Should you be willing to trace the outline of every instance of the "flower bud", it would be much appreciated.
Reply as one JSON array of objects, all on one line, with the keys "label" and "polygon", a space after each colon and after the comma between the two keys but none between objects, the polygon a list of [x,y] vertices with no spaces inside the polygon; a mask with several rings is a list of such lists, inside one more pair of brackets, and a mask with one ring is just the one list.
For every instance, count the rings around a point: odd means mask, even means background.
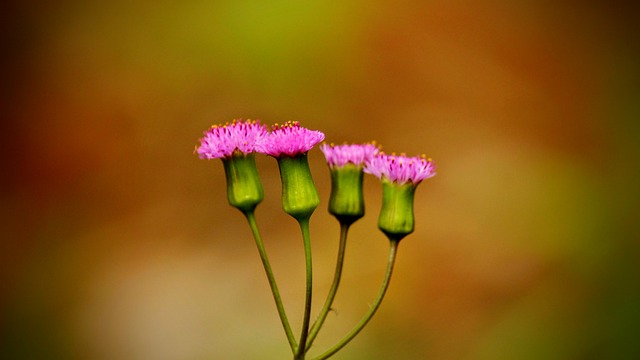
[{"label": "flower bud", "polygon": [[363,174],[362,167],[351,164],[347,164],[341,167],[335,167],[330,169],[332,185],[329,206],[329,212],[337,218],[340,223],[349,225],[356,221],[364,216],[364,203],[362,187],[363,187]]},{"label": "flower bud", "polygon": [[257,205],[263,200],[264,196],[263,188],[257,170],[254,153],[244,154],[236,150],[232,156],[222,158],[227,182],[227,197],[230,205],[246,213],[254,210]]},{"label": "flower bud", "polygon": [[383,187],[383,202],[378,222],[379,229],[386,234],[390,240],[398,241],[414,231],[414,221],[413,206],[415,189],[422,181],[435,176],[435,167],[432,161],[423,156],[417,157],[406,157],[403,153],[399,156],[377,153],[367,163],[363,171],[373,175],[381,180]]},{"label": "flower bud", "polygon": [[293,157],[287,156],[282,156],[277,158],[279,167],[282,185],[282,206],[284,211],[299,221],[309,219],[313,212],[319,204],[319,196],[313,180],[308,163],[307,153],[303,153]]},{"label": "flower bud", "polygon": [[413,208],[414,196],[416,187],[411,183],[400,184],[384,179],[382,180],[383,194],[382,206],[378,221],[378,227],[389,239],[398,241],[414,231],[414,213]]},{"label": "flower bud", "polygon": [[219,158],[223,161],[227,183],[227,196],[229,204],[246,213],[254,210],[257,205],[263,200],[263,188],[257,172],[254,155],[257,143],[268,135],[267,128],[258,121],[248,120],[233,120],[233,122],[222,125],[214,125],[204,133],[204,137],[200,139],[200,146],[196,147],[195,151],[200,158],[209,160]]},{"label": "flower bud", "polygon": [[320,149],[324,154],[330,169],[332,183],[330,200],[329,205],[329,212],[336,217],[341,224],[350,225],[359,219],[364,216],[364,202],[362,190],[363,184],[363,165],[368,161],[379,151],[379,147],[375,143],[361,144],[345,144],[341,145],[327,144],[321,144]]},{"label": "flower bud", "polygon": [[299,221],[308,220],[319,203],[319,197],[309,169],[307,154],[315,145],[324,139],[324,134],[319,131],[311,130],[300,126],[299,122],[287,122],[282,125],[274,125],[270,134],[257,143],[257,151],[274,157],[278,162],[282,185],[282,205],[284,211]]}]

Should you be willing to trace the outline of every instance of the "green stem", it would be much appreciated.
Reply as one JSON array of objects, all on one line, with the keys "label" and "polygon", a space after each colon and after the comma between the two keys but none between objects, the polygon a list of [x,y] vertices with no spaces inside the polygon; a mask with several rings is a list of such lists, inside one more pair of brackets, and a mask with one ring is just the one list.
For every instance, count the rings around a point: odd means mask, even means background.
[{"label": "green stem", "polygon": [[254,211],[246,211],[244,213],[246,217],[253,234],[268,280],[276,305],[280,319],[286,334],[290,346],[293,353],[295,354],[297,346],[297,344],[289,323],[286,314],[278,289],[275,278],[268,259],[267,255],[255,218]]},{"label": "green stem", "polygon": [[306,268],[306,287],[305,304],[302,329],[297,351],[294,358],[296,360],[303,360],[305,356],[305,346],[308,335],[311,309],[312,291],[312,265],[311,248],[309,226],[309,218],[299,220],[299,222],[302,233],[304,245]]},{"label": "green stem", "polygon": [[335,345],[324,353],[313,359],[314,360],[323,360],[328,358],[340,350],[352,340],[364,327],[368,323],[375,313],[380,305],[388,288],[394,265],[399,241],[397,240],[390,240],[390,245],[389,256],[386,273],[377,297],[369,310],[357,325],[341,340]]},{"label": "green stem", "polygon": [[339,247],[336,265],[333,282],[329,291],[327,298],[323,307],[317,318],[311,328],[306,343],[306,352],[310,349],[330,310],[336,295],[340,283],[344,260],[348,230],[350,226],[350,223],[341,223]]}]

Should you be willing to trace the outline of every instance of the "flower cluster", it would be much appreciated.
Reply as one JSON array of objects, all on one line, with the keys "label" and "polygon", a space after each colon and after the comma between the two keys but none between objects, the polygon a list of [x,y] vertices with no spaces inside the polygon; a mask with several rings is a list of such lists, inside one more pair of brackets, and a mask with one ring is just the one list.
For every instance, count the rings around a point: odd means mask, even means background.
[{"label": "flower cluster", "polygon": [[386,179],[399,184],[403,184],[409,182],[416,185],[425,179],[435,176],[435,166],[431,159],[422,156],[418,157],[408,157],[403,154],[399,156],[394,154],[390,155],[381,152],[371,157],[365,166],[364,171],[380,179]]},{"label": "flower cluster", "polygon": [[224,125],[215,125],[205,132],[204,137],[200,139],[201,145],[195,150],[201,159],[211,159],[229,157],[236,151],[246,154],[251,153],[257,150],[257,145],[263,141],[268,135],[267,127],[258,121],[246,120],[235,120]]},{"label": "flower cluster", "polygon": [[[329,358],[352,340],[374,315],[381,302],[388,287],[399,241],[414,231],[414,197],[416,189],[421,182],[435,175],[435,164],[424,156],[414,157],[383,153],[375,143],[334,145],[324,144],[319,146],[326,159],[331,177],[331,191],[328,210],[340,223],[340,239],[334,279],[323,307],[313,324],[310,323],[312,296],[312,265],[309,221],[314,211],[321,202],[311,174],[307,157],[310,150],[325,139],[323,132],[304,128],[297,122],[287,122],[282,125],[273,125],[271,129],[257,121],[234,120],[228,124],[213,126],[207,130],[195,151],[201,159],[222,159],[227,183],[227,197],[229,204],[243,212],[253,233],[286,336],[295,360],[304,360],[325,320],[330,310],[340,282],[348,230],[351,225],[365,215],[363,189],[364,173],[370,174],[382,181],[382,204],[378,218],[378,227],[388,238],[390,247],[386,273],[379,294],[363,318],[354,329],[335,345],[313,360],[323,360]],[[265,196],[255,161],[255,153],[269,155],[277,160],[282,186],[282,209],[299,222],[305,251],[306,281],[305,301],[301,336],[296,340],[288,320],[255,218],[255,209]]]},{"label": "flower cluster", "polygon": [[266,137],[261,139],[257,144],[257,151],[275,157],[280,157],[284,155],[291,157],[302,154],[307,152],[317,144],[324,140],[324,135],[321,131],[310,130],[300,126],[298,122],[287,122],[282,125],[274,125],[270,134]]},{"label": "flower cluster", "polygon": [[342,167],[349,163],[358,166],[362,166],[376,154],[379,152],[379,147],[373,143],[367,144],[356,144],[348,145],[350,144],[339,145],[329,144],[321,144],[320,149],[324,154],[328,164],[331,167]]}]

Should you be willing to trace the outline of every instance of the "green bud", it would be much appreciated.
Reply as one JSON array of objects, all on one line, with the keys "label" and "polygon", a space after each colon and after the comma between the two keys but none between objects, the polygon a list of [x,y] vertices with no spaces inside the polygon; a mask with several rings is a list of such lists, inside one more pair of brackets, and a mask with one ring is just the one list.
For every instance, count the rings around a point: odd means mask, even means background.
[{"label": "green bud", "polygon": [[233,153],[231,157],[222,158],[227,182],[227,197],[230,205],[246,213],[254,210],[257,205],[263,200],[264,196],[263,188],[257,170],[254,153],[244,154],[238,151]]},{"label": "green bud", "polygon": [[294,156],[295,157],[284,156],[277,158],[279,167],[282,185],[282,205],[285,212],[300,221],[309,219],[313,212],[317,207],[319,203],[319,196],[311,175],[310,169],[308,164],[307,153]]},{"label": "green bud", "polygon": [[329,212],[337,218],[340,223],[349,225],[364,216],[364,203],[362,187],[363,187],[363,171],[361,166],[348,163],[341,167],[337,167],[331,168],[331,178],[332,184],[329,205]]},{"label": "green bud", "polygon": [[381,231],[386,234],[389,239],[398,241],[414,231],[414,220],[413,205],[415,189],[415,185],[410,182],[403,184],[398,184],[386,179],[382,179],[383,193],[383,202],[378,222],[378,226]]}]

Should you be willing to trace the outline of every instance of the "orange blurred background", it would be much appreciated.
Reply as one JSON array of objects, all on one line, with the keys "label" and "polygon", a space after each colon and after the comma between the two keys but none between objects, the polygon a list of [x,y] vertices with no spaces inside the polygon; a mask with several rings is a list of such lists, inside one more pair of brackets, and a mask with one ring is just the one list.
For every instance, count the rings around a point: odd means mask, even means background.
[{"label": "orange blurred background", "polygon": [[[269,124],[291,120],[324,132],[329,143],[378,141],[387,152],[425,153],[437,162],[439,175],[421,184],[416,195],[416,231],[401,243],[397,267],[387,296],[373,322],[335,359],[640,359],[639,205],[640,161],[640,49],[637,37],[638,12],[620,2],[480,1],[229,1],[135,2],[111,1],[22,2],[2,5],[2,155],[0,279],[0,359],[279,359],[291,357],[251,234],[241,214],[227,205],[221,162],[199,160],[192,152],[204,129],[237,118],[259,119]],[[382,192],[376,179],[366,177],[367,216],[352,227],[342,285],[332,313],[310,354],[320,354],[358,321],[375,296],[386,263],[387,241],[375,226]],[[304,292],[304,259],[297,224],[280,211],[280,180],[274,159],[257,157],[266,196],[256,213],[295,333],[300,325]],[[337,247],[338,224],[326,211],[330,183],[322,154],[315,148],[309,158],[322,201],[312,220],[316,314],[330,285]]]}]

